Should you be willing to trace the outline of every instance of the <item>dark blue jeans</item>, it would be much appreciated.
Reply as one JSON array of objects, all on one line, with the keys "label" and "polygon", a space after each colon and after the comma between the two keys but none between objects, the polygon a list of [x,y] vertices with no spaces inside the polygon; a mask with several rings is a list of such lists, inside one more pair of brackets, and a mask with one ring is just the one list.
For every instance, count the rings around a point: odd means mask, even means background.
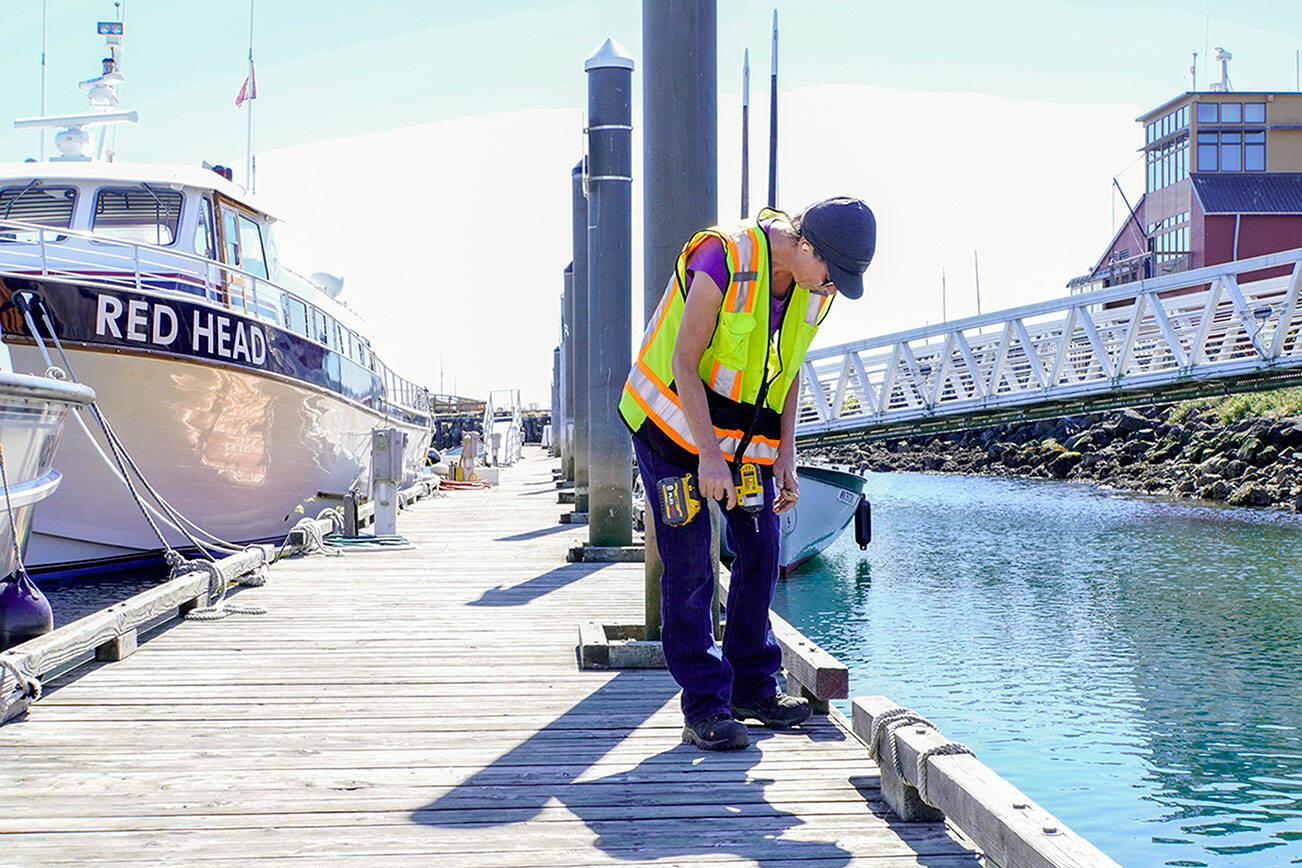
[{"label": "dark blue jeans", "polygon": [[781,651],[770,628],[769,611],[778,575],[779,518],[772,511],[774,492],[771,477],[764,481],[765,507],[755,516],[739,507],[722,512],[735,552],[726,607],[726,626],[722,650],[713,639],[711,611],[713,580],[710,559],[710,520],[703,498],[701,511],[687,524],[677,527],[664,525],[657,483],[662,478],[692,473],[695,487],[697,467],[678,467],[660,456],[636,435],[633,443],[646,496],[647,519],[654,520],[657,546],[664,567],[661,583],[662,645],[669,670],[682,689],[682,708],[686,722],[696,722],[721,713],[729,713],[731,705],[750,705],[777,693],[776,674],[781,666]]}]

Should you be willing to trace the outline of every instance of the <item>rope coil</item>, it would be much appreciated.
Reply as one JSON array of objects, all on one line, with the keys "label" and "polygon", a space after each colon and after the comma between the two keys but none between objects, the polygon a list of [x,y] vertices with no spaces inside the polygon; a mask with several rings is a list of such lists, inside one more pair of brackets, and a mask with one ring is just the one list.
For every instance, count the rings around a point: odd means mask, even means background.
[{"label": "rope coil", "polygon": [[927,783],[928,766],[927,761],[933,756],[956,755],[975,755],[973,751],[964,744],[947,740],[945,743],[929,748],[918,755],[917,760],[917,788],[921,802],[933,808],[937,807],[929,798]]},{"label": "rope coil", "polygon": [[[887,735],[891,763],[902,782],[908,783],[898,753],[898,729],[913,724],[923,725],[940,734],[934,723],[910,710],[896,706],[874,716],[869,735],[869,756],[874,761],[878,761],[880,754],[879,742],[883,733]],[[920,752],[916,758],[915,771],[916,787],[921,801],[929,807],[938,808],[930,799],[928,788],[928,760],[935,756],[954,755],[976,755],[968,746],[949,740]]]},{"label": "rope coil", "polygon": [[235,583],[253,586],[265,584],[265,564],[255,569],[256,576],[250,580],[238,579],[228,583],[212,561],[182,559],[173,552],[165,556],[172,567],[172,578],[192,572],[205,572],[209,575],[208,591],[209,605],[194,608],[186,614],[184,619],[194,621],[211,621],[220,620],[231,614],[263,615],[268,612],[262,606],[228,603],[225,598],[228,588]]},{"label": "rope coil", "polygon": [[[41,697],[43,689],[41,682],[20,670],[17,665],[5,656],[0,656],[0,667],[12,674],[16,683],[13,693],[18,694],[17,698],[35,701]],[[4,677],[0,675],[0,682]]]},{"label": "rope coil", "polygon": [[896,729],[911,724],[921,724],[938,731],[938,729],[932,722],[910,710],[895,706],[874,717],[869,737],[869,747],[870,759],[877,761],[880,755],[879,742],[883,732],[889,736],[888,744],[891,762],[901,780],[906,780],[898,755]]}]

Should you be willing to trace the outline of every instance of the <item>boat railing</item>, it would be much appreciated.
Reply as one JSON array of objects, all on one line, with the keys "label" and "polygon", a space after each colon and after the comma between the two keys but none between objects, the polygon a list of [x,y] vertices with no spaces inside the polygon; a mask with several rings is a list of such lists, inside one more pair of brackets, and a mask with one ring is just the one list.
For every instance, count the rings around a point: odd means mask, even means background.
[{"label": "boat railing", "polygon": [[[263,276],[188,251],[66,228],[13,220],[0,220],[0,277],[12,277],[55,282],[66,281],[110,290],[163,293],[197,297],[290,330],[282,308],[282,297],[290,296],[319,305],[316,300],[300,298],[304,293],[283,286]],[[376,356],[370,368],[382,377],[390,403],[429,412],[428,390],[391,372]],[[349,351],[335,347],[336,351],[347,356]]]},{"label": "boat railing", "polygon": [[523,441],[523,423],[522,406],[518,390],[496,390],[490,392],[484,408],[483,429],[493,464],[513,465],[521,456]]},{"label": "boat railing", "polygon": [[264,276],[175,247],[166,247],[79,230],[11,220],[0,220],[0,275],[57,281],[74,279],[80,283],[117,290],[158,291],[198,296],[244,313],[281,325],[280,295],[289,291]]}]

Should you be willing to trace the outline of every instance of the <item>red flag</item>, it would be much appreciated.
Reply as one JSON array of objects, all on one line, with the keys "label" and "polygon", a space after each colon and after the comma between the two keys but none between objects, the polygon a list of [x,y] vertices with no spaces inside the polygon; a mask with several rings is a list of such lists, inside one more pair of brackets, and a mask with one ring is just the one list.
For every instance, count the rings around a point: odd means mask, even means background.
[{"label": "red flag", "polygon": [[236,108],[241,107],[246,100],[257,99],[257,92],[255,74],[254,68],[251,61],[249,74],[246,78],[235,101]]}]

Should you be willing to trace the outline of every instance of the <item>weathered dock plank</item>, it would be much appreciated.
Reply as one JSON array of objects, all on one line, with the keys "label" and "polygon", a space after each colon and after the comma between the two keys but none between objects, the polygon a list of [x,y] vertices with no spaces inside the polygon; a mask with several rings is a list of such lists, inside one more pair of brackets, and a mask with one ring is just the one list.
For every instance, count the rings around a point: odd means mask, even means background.
[{"label": "weathered dock plank", "polygon": [[493,491],[462,491],[421,502],[402,515],[399,529],[416,548],[289,560],[273,566],[266,587],[239,591],[237,597],[267,608],[267,615],[183,623],[142,638],[138,651],[121,661],[95,663],[51,683],[26,718],[0,728],[3,857],[5,864],[221,862],[329,865],[438,861],[441,866],[578,866],[638,863],[958,868],[979,864],[969,845],[943,823],[903,823],[888,813],[875,766],[844,720],[821,718],[799,734],[756,731],[747,751],[710,755],[681,744],[676,686],[664,671],[580,672],[574,655],[580,620],[633,624],[641,618],[642,565],[565,563],[565,552],[586,538],[586,527],[559,525],[552,491],[551,462],[532,449]]}]

